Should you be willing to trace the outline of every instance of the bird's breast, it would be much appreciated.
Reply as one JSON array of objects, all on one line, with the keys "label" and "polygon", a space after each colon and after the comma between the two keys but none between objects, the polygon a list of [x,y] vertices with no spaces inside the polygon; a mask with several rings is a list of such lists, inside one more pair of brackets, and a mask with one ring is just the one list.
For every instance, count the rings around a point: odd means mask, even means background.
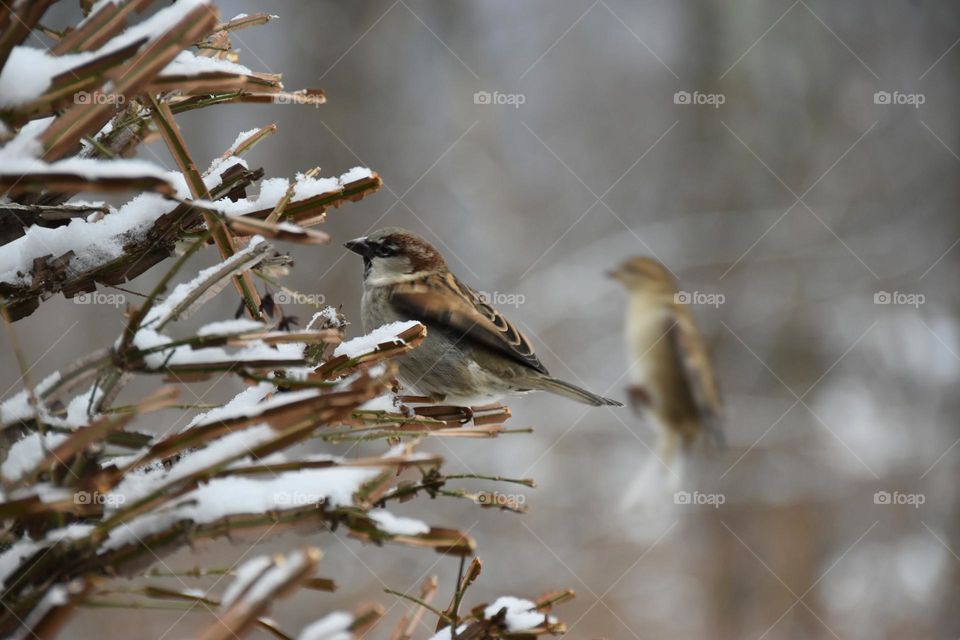
[{"label": "bird's breast", "polygon": [[385,287],[377,287],[365,286],[361,300],[361,315],[364,331],[369,332],[383,325],[405,319],[400,317],[395,311],[389,301],[389,289]]},{"label": "bird's breast", "polygon": [[654,305],[643,299],[631,301],[626,324],[626,337],[629,347],[631,361],[630,378],[636,384],[647,385],[655,378],[658,368],[663,366],[663,359],[670,351],[670,341],[667,335],[670,325],[668,315],[661,305]]}]

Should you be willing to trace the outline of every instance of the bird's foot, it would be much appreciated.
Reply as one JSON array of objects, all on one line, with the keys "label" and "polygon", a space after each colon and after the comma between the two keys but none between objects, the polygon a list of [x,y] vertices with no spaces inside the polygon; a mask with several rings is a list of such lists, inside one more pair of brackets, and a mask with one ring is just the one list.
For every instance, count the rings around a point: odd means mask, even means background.
[{"label": "bird's foot", "polygon": [[405,418],[412,419],[416,417],[416,413],[413,407],[401,401],[401,398],[398,396],[394,398],[394,405],[397,409],[397,412],[405,417]]},{"label": "bird's foot", "polygon": [[442,404],[446,398],[446,394],[414,395],[401,395],[397,394],[397,399],[402,402],[407,402],[419,404]]}]

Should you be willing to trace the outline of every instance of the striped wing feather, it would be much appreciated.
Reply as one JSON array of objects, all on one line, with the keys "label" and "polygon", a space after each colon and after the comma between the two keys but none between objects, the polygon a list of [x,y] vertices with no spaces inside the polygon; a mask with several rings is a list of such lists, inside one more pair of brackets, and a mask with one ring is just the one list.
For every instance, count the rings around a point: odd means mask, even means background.
[{"label": "striped wing feather", "polygon": [[443,274],[433,274],[421,280],[394,286],[390,299],[396,310],[411,318],[448,329],[457,339],[485,346],[521,364],[546,375],[547,371],[535,354],[531,344],[523,334],[507,321],[501,313],[483,300],[477,292],[449,273]]},{"label": "striped wing feather", "polygon": [[718,428],[721,415],[721,403],[719,390],[705,342],[687,309],[680,307],[675,309],[671,320],[672,324],[668,337],[673,345],[673,350],[685,375],[691,394],[701,418],[708,427]]}]

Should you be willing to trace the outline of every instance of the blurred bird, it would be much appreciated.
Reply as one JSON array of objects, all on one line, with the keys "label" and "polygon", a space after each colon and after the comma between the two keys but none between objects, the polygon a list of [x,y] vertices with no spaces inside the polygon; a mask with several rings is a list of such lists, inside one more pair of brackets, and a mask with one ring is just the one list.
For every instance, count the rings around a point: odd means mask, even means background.
[{"label": "blurred bird", "polygon": [[408,231],[398,228],[386,228],[345,243],[346,248],[362,256],[364,265],[364,290],[362,300],[362,320],[366,332],[395,321],[416,320],[427,326],[427,337],[419,347],[399,359],[399,378],[404,387],[436,400],[464,406],[474,406],[490,402],[504,395],[542,390],[593,406],[621,404],[550,376],[535,354],[528,340],[474,290],[461,282],[450,272],[444,259],[427,241]]},{"label": "blurred bird", "polygon": [[629,297],[625,328],[631,366],[629,373],[631,380],[628,395],[633,409],[657,430],[660,442],[659,457],[669,469],[679,450],[689,451],[700,436],[710,434],[719,445],[723,442],[720,422],[721,404],[717,384],[703,337],[695,324],[688,305],[670,272],[658,261],[643,257],[633,257],[608,274],[626,288]]}]

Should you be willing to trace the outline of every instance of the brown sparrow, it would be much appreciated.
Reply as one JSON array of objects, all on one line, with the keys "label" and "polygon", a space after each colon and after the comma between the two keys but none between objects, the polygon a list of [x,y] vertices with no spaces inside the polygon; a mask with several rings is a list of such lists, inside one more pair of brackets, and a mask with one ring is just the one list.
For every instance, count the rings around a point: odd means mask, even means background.
[{"label": "brown sparrow", "polygon": [[608,274],[626,288],[629,296],[625,330],[628,349],[631,359],[629,397],[634,411],[649,421],[659,433],[661,461],[669,465],[680,447],[688,451],[701,434],[709,433],[721,444],[723,436],[720,427],[721,404],[718,388],[704,340],[672,275],[662,264],[650,258],[636,257],[627,260]]},{"label": "brown sparrow", "polygon": [[386,228],[344,244],[347,248],[363,257],[362,323],[366,332],[395,321],[416,320],[427,326],[427,335],[422,345],[398,359],[400,381],[404,387],[435,400],[465,406],[475,406],[491,402],[502,396],[538,390],[550,392],[585,404],[623,406],[616,402],[552,377],[536,356],[529,341],[475,291],[452,274],[440,253],[421,237],[400,228]]}]

